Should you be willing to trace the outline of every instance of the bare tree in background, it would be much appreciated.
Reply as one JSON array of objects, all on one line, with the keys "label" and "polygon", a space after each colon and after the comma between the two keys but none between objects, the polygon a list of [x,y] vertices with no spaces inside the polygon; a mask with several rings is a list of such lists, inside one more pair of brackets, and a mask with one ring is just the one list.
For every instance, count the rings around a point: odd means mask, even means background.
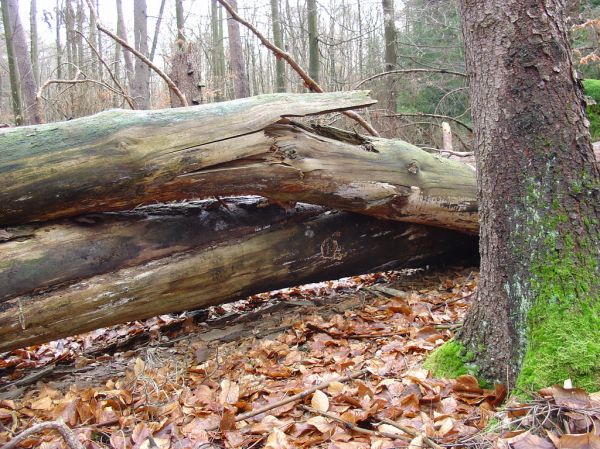
[{"label": "bare tree in background", "polygon": [[[228,28],[229,50],[230,69],[232,74],[233,82],[234,98],[244,98],[250,96],[249,84],[244,56],[241,42],[239,26],[238,22],[232,19],[229,14],[227,24]],[[237,11],[237,0],[229,0],[230,5]]]},{"label": "bare tree in background", "polygon": [[[119,38],[126,42],[128,41],[127,37],[127,33],[125,25],[123,13],[122,0],[116,0],[117,18],[117,34]],[[123,57],[125,62],[126,76],[130,86],[134,85],[133,84],[133,78],[134,70],[132,58],[131,54],[129,52],[119,45],[118,44],[118,48],[123,52]]]},{"label": "bare tree in background", "polygon": [[30,7],[30,28],[31,50],[30,54],[34,77],[36,84],[39,85],[40,83],[39,57],[38,48],[38,42],[37,19],[37,0],[31,0]]},{"label": "bare tree in background", "polygon": [[[384,71],[390,71],[395,69],[397,64],[396,43],[396,29],[394,20],[395,16],[394,4],[393,0],[382,0],[383,13],[384,17],[384,43],[385,47],[384,56]],[[387,109],[392,112],[396,112],[396,99],[394,81],[392,77],[388,77],[387,82]]]},{"label": "bare tree in background", "polygon": [[[176,0],[176,12],[177,36],[174,52],[171,63],[172,68],[169,76],[185,96],[189,104],[198,104],[202,103],[202,94],[199,73],[195,68],[191,56],[191,45],[188,41],[185,35],[185,18],[183,6],[183,0]],[[182,106],[181,100],[175,95],[173,91],[170,91],[170,99],[171,107],[178,107]]]},{"label": "bare tree in background", "polygon": [[24,29],[20,20],[18,2],[17,0],[8,0],[2,4],[6,11],[7,16],[10,22],[10,36],[14,50],[14,55],[16,59],[20,78],[21,90],[21,97],[23,100],[26,112],[24,123],[33,124],[40,123],[40,118],[36,111],[36,97],[37,87],[30,58],[29,47]]},{"label": "bare tree in background", "polygon": [[9,0],[1,0],[1,5],[6,47],[7,48],[8,64],[11,88],[11,97],[13,113],[15,119],[15,123],[18,127],[24,123],[23,108],[21,96],[21,84],[17,60],[15,53],[13,38],[14,33],[12,32],[10,15],[9,14]]},{"label": "bare tree in background", "polygon": [[[141,109],[149,109],[150,105],[150,94],[149,89],[150,69],[145,62],[136,57],[135,66],[135,75],[132,87],[132,91],[137,107]],[[136,50],[145,56],[148,55],[147,11],[146,0],[134,0],[134,44]]]},{"label": "bare tree in background", "polygon": [[307,10],[308,33],[309,49],[309,76],[318,83],[319,82],[320,60],[319,56],[318,25],[318,12],[316,0],[307,0],[306,4]]},{"label": "bare tree in background", "polygon": [[[281,26],[281,18],[279,10],[279,0],[271,0],[271,15],[273,35],[273,43],[279,48],[284,48],[282,31]],[[276,75],[275,90],[277,92],[285,92],[285,63],[281,58],[277,58],[275,64]]]}]

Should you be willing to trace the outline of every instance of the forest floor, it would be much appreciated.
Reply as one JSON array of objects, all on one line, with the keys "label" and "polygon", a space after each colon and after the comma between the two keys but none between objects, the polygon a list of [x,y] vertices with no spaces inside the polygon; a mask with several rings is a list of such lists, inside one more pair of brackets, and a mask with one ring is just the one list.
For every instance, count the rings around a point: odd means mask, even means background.
[{"label": "forest floor", "polygon": [[[536,448],[598,448],[600,427],[600,396],[558,386],[543,390],[528,404],[518,404],[514,398],[502,403],[509,392],[501,385],[484,390],[471,375],[452,380],[433,379],[422,364],[427,354],[454,335],[477,289],[477,268],[447,268],[443,270],[412,270],[368,275],[263,294],[229,305],[121,325],[0,355],[0,445],[41,422],[64,422],[87,448],[182,449],[250,448],[285,449],[297,448],[362,449],[465,447]],[[20,443],[21,447],[63,448],[68,446],[54,429],[32,433]],[[580,434],[567,442],[570,433]]]}]

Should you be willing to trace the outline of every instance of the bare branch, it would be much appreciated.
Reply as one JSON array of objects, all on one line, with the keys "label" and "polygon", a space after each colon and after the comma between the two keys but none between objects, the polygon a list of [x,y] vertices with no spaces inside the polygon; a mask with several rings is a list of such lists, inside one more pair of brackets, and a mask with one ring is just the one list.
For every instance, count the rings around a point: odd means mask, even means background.
[{"label": "bare branch", "polygon": [[368,82],[378,78],[390,75],[400,74],[417,73],[433,73],[448,74],[467,78],[467,75],[464,73],[445,69],[423,68],[416,68],[412,69],[401,69],[388,71],[377,74],[363,80],[354,86],[355,89],[359,87]]},{"label": "bare branch", "polygon": [[[233,7],[225,0],[217,0],[228,12],[232,18],[250,30],[261,42],[265,46],[274,53],[277,58],[280,58],[287,62],[290,66],[300,77],[304,82],[306,87],[311,91],[319,93],[325,92],[320,85],[297,63],[289,53],[271,43],[266,37],[251,24],[241,17]],[[370,134],[379,138],[379,134],[367,121],[354,111],[346,111],[342,113],[351,118],[361,125]]]},{"label": "bare branch", "polygon": [[91,0],[86,0],[91,13],[95,19],[97,29],[106,34],[126,49],[132,53],[153,70],[161,77],[180,100],[183,106],[187,106],[189,105],[185,97],[174,82],[170,78],[170,77],[154,64],[144,55],[133,48],[129,44],[107,28],[100,22]]},{"label": "bare branch", "polygon": [[92,79],[84,78],[78,78],[81,72],[80,73],[79,69],[74,79],[69,80],[63,79],[47,79],[37,92],[35,106],[40,118],[40,122],[44,123],[45,121],[41,105],[42,95],[44,89],[53,84],[67,84],[71,85],[88,83],[95,84],[107,89],[116,94],[124,97],[131,105],[131,97],[124,93],[114,88],[103,82]]},{"label": "bare branch", "polygon": [[393,114],[388,114],[384,117],[428,117],[452,121],[458,124],[466,129],[470,132],[473,132],[473,130],[470,126],[463,122],[453,117],[449,116],[441,115],[437,114],[417,113],[397,113]]},{"label": "bare branch", "polygon": [[81,33],[77,30],[73,30],[78,34],[86,41],[88,45],[93,51],[102,65],[106,68],[111,78],[115,84],[120,90],[120,94],[125,98],[131,108],[132,109],[136,109],[132,99],[127,93],[116,77],[108,64],[104,60],[93,44]]},{"label": "bare branch", "polygon": [[61,435],[70,449],[84,449],[84,446],[79,441],[72,431],[64,424],[56,421],[49,422],[44,422],[33,426],[25,430],[16,436],[2,447],[4,449],[13,449],[17,447],[20,442],[32,435],[39,432],[50,429],[58,431]]}]

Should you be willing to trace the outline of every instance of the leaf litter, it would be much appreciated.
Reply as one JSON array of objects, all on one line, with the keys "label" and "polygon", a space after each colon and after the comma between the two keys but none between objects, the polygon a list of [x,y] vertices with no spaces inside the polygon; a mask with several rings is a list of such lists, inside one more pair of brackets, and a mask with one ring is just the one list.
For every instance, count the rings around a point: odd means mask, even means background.
[{"label": "leaf litter", "polygon": [[84,448],[182,449],[189,448],[291,449],[295,448],[368,449],[460,447],[518,449],[600,449],[600,397],[566,385],[546,388],[525,405],[512,400],[502,405],[508,391],[500,384],[486,390],[470,375],[451,380],[435,379],[421,366],[428,353],[452,337],[473,298],[478,278],[476,270],[460,268],[441,271],[410,270],[372,274],[261,294],[233,304],[130,323],[0,355],[0,445],[14,440],[15,436],[42,423],[55,423],[20,440],[19,447],[53,449],[72,447],[56,430],[65,425]]}]

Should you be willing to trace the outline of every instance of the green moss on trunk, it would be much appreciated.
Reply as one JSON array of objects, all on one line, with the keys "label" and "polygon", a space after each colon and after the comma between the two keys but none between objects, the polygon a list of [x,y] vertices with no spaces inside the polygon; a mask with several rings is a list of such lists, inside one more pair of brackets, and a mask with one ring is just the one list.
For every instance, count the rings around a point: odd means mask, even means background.
[{"label": "green moss on trunk", "polygon": [[578,199],[581,210],[567,214],[561,200],[556,199],[549,204],[540,184],[531,183],[526,201],[527,233],[519,235],[517,244],[528,251],[530,275],[520,286],[525,293],[519,298],[526,322],[522,326],[526,343],[520,375],[517,380],[517,389],[524,392],[535,391],[543,387],[562,382],[569,377],[575,385],[594,392],[600,388],[600,273],[598,265],[598,246],[599,238],[597,217],[589,215],[594,209],[585,206],[586,200],[593,198],[599,186],[591,180],[590,176],[584,173],[578,181],[569,187],[569,196]]}]

